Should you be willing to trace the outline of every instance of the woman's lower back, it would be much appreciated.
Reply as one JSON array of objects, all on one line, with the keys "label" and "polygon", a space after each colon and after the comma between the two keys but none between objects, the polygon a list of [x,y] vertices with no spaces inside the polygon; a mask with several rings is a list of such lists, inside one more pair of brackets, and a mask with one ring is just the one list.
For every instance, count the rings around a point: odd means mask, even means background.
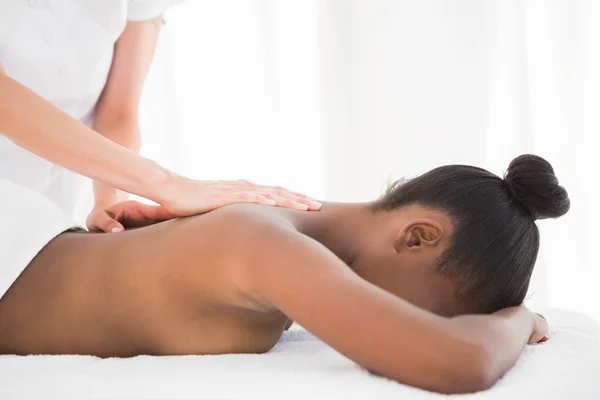
[{"label": "woman's lower back", "polygon": [[84,232],[66,232],[48,244],[29,265],[0,301],[0,353],[31,354],[90,354],[100,356],[132,356],[140,354],[213,354],[237,352],[262,352],[271,348],[277,341],[288,319],[277,311],[262,312],[245,306],[243,296],[235,282],[235,264],[232,260],[233,252],[227,240],[227,225],[222,212],[172,221],[118,234],[96,234]]}]

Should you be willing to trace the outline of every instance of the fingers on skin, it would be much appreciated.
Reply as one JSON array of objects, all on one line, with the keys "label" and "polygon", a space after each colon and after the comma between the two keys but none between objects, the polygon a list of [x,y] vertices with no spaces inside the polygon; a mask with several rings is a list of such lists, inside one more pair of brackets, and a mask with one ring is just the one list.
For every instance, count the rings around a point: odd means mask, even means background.
[{"label": "fingers on skin", "polygon": [[258,185],[246,180],[238,180],[234,182],[233,187],[230,182],[229,190],[225,190],[223,194],[232,189],[233,193],[225,196],[213,199],[216,207],[215,208],[231,203],[248,202],[252,203],[276,206],[304,211],[309,210],[320,210],[321,204],[307,196],[297,193],[292,192],[280,186],[272,186]]},{"label": "fingers on skin", "polygon": [[272,193],[252,192],[241,192],[229,197],[225,204],[234,203],[251,203],[282,207],[306,211],[308,206]]},{"label": "fingers on skin", "polygon": [[277,206],[305,211],[310,207],[306,204],[272,193],[265,193],[264,197],[275,201]]},{"label": "fingers on skin", "polygon": [[175,217],[175,215],[162,206],[143,203],[131,200],[129,201],[116,204],[106,209],[105,211],[108,216],[118,221],[125,217],[137,221],[146,220],[161,221],[171,219]]},{"label": "fingers on skin", "polygon": [[251,201],[257,204],[260,204],[273,206],[277,205],[277,202],[262,195],[250,195],[248,196],[252,199]]},{"label": "fingers on skin", "polygon": [[300,198],[302,198],[312,202],[319,203],[317,199],[314,198],[297,192],[290,191],[290,193]]},{"label": "fingers on skin", "polygon": [[103,231],[109,233],[115,233],[123,231],[124,227],[116,220],[112,218],[107,214],[103,212],[96,215],[94,223],[88,227],[91,231]]},{"label": "fingers on skin", "polygon": [[316,206],[315,202],[312,201],[308,199],[300,197],[290,192],[282,191],[278,190],[278,191],[271,192],[271,193],[282,198],[285,198],[294,202],[306,205],[307,207]]},{"label": "fingers on skin", "polygon": [[124,231],[124,229],[121,224],[115,221],[115,223],[110,226],[105,232],[116,233],[118,233]]},{"label": "fingers on skin", "polygon": [[285,195],[287,196],[282,196],[296,203],[302,204],[305,205],[307,210],[316,211],[321,209],[322,205],[322,204],[316,201],[313,201],[306,198],[302,198],[290,193],[291,194]]},{"label": "fingers on skin", "polygon": [[143,214],[144,217],[149,219],[156,220],[166,220],[174,218],[174,214],[170,212],[165,208],[161,206],[150,205],[148,204],[140,204],[140,210]]},{"label": "fingers on skin", "polygon": [[225,201],[221,205],[229,204],[234,203],[253,203],[273,206],[277,204],[275,200],[268,199],[264,196],[258,194],[246,192],[240,192],[227,197]]},{"label": "fingers on skin", "polygon": [[[257,193],[265,197],[272,198],[266,195],[271,194],[288,200],[292,202],[277,201],[277,206],[302,210],[318,210],[322,207],[319,202],[312,198],[303,194],[293,192],[280,186],[258,185],[252,182],[245,180],[235,180],[236,185],[244,191],[245,190]],[[300,206],[305,205],[306,207]]]},{"label": "fingers on skin", "polygon": [[153,219],[167,220],[170,219],[175,218],[175,215],[162,206],[156,206],[154,210],[154,214]]},{"label": "fingers on skin", "polygon": [[111,219],[103,226],[102,230],[105,232],[110,233],[116,233],[121,232],[125,230],[122,224],[116,220],[112,219]]},{"label": "fingers on skin", "polygon": [[297,203],[303,204],[307,206],[309,210],[319,210],[322,204],[308,196],[298,193],[290,191],[282,187],[276,186],[264,186],[260,188],[264,190],[268,193],[271,193],[283,198],[285,198]]},{"label": "fingers on skin", "polygon": [[320,204],[318,200],[314,198],[301,193],[296,192],[292,191],[287,191],[291,194],[297,197],[307,200],[311,202]]}]

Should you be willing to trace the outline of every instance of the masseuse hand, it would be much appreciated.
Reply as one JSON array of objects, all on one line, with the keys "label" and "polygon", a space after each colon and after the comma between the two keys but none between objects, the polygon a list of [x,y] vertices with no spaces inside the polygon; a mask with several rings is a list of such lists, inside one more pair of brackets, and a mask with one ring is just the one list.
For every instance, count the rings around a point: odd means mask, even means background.
[{"label": "masseuse hand", "polygon": [[132,201],[126,201],[115,204],[109,207],[96,206],[86,220],[89,231],[119,232],[127,228],[146,226],[158,222],[178,217],[204,213],[231,203],[253,203],[290,208],[300,210],[317,210],[321,209],[321,204],[307,196],[289,191],[280,187],[258,185],[244,180],[234,181],[198,181],[176,175],[170,183],[160,188],[165,199],[160,202],[161,206],[154,206]]},{"label": "masseuse hand", "polygon": [[252,203],[289,208],[299,210],[320,210],[321,204],[309,197],[280,187],[259,185],[245,180],[227,181],[199,181],[176,175],[161,189],[163,198],[157,201],[173,214],[179,216],[184,216],[208,212],[228,204],[237,203]]},{"label": "masseuse hand", "polygon": [[94,231],[112,232],[113,233],[120,232],[128,228],[133,228],[151,225],[155,223],[174,218],[176,216],[161,206],[149,205],[134,201],[124,201],[105,208],[94,209],[88,217],[86,222],[89,230]]}]

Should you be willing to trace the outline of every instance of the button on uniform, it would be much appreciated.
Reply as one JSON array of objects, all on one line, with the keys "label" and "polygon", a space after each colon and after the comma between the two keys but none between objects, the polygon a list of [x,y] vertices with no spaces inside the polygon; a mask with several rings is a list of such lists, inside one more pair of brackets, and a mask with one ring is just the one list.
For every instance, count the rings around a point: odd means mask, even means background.
[{"label": "button on uniform", "polygon": [[29,0],[28,2],[30,7],[36,8],[40,6],[41,2],[41,0]]}]

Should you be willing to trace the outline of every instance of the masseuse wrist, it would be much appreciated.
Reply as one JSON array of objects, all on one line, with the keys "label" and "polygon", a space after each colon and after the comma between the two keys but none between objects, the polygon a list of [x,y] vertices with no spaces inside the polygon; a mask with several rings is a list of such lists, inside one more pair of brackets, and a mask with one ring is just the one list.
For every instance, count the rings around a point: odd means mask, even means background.
[{"label": "masseuse wrist", "polygon": [[180,196],[178,194],[178,189],[184,179],[183,177],[169,170],[150,160],[151,163],[155,164],[150,174],[146,175],[146,181],[145,186],[147,189],[147,195],[141,195],[167,208],[172,207]]},{"label": "masseuse wrist", "polygon": [[115,204],[129,200],[129,194],[116,188],[112,186],[99,181],[94,181],[94,210],[102,210],[107,208]]}]

